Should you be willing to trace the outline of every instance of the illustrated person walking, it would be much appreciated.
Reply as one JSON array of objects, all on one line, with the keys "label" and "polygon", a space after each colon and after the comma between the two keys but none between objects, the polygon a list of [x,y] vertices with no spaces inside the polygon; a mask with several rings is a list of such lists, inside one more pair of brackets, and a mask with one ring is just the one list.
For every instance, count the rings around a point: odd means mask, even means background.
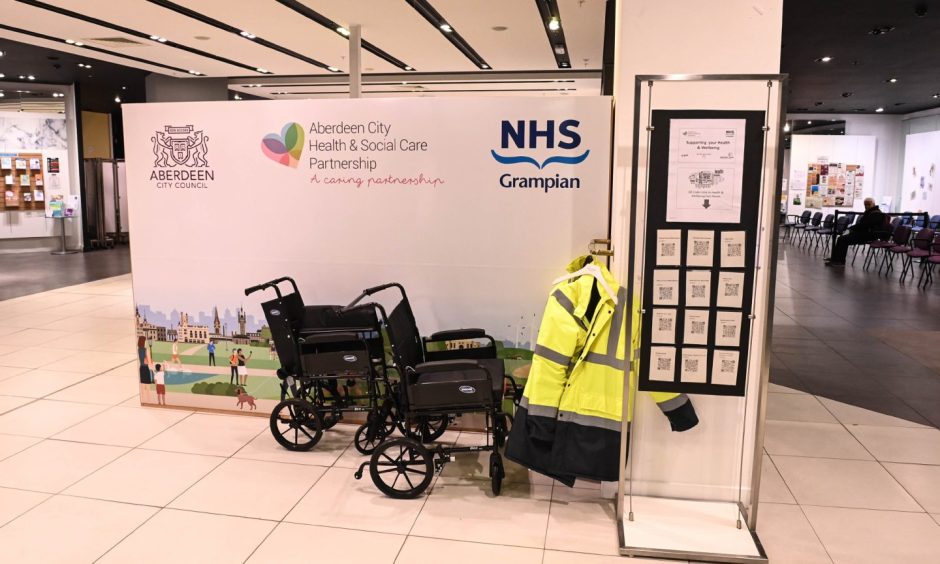
[{"label": "illustrated person walking", "polygon": [[216,361],[215,357],[216,347],[214,340],[210,340],[207,346],[207,349],[209,357],[209,366],[216,366]]},{"label": "illustrated person walking", "polygon": [[234,384],[238,382],[238,378],[239,374],[238,372],[239,362],[238,356],[240,349],[233,349],[233,350],[229,358],[230,364],[230,384]]},{"label": "illustrated person walking", "polygon": [[182,369],[182,364],[179,353],[179,340],[177,339],[173,341],[171,351],[171,358],[170,362],[177,364],[180,370]]},{"label": "illustrated person walking", "polygon": [[247,386],[247,377],[248,375],[247,362],[251,357],[254,351],[249,351],[247,357],[244,355],[241,348],[237,349],[238,362],[238,366],[237,370],[239,379],[238,383],[243,386]]}]

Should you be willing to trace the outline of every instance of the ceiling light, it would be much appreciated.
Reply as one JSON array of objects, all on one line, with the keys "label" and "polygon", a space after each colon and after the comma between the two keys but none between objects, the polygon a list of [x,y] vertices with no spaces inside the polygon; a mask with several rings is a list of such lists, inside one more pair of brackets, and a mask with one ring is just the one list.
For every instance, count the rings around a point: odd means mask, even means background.
[{"label": "ceiling light", "polygon": [[241,31],[240,34],[241,36],[246,38],[252,40],[256,38],[256,35],[253,34],[247,31]]},{"label": "ceiling light", "polygon": [[189,70],[188,73],[198,76],[202,74],[202,73],[199,72],[194,70]]},{"label": "ceiling light", "polygon": [[877,113],[880,113],[884,111],[884,109],[883,107],[879,107],[875,109],[876,114]]},{"label": "ceiling light", "polygon": [[790,131],[790,127],[789,123],[786,123],[783,129],[785,133]]},{"label": "ceiling light", "polygon": [[242,98],[239,94],[235,94],[234,97],[235,100],[242,100]]},{"label": "ceiling light", "polygon": [[5,52],[4,51],[0,51],[0,57],[4,56],[5,54]]},{"label": "ceiling light", "polygon": [[270,72],[269,71],[263,68],[259,67],[260,68],[256,68],[257,72],[266,74]]},{"label": "ceiling light", "polygon": [[21,80],[25,80],[25,75],[20,75],[17,77]]},{"label": "ceiling light", "polygon": [[75,40],[74,45],[80,47],[84,46],[84,44],[83,43],[79,41],[76,41]]},{"label": "ceiling light", "polygon": [[161,36],[156,35],[152,35],[148,37],[152,40],[157,41],[162,43],[166,43],[167,39]]},{"label": "ceiling light", "polygon": [[409,71],[413,71],[414,69],[410,66],[405,65],[404,70]]},{"label": "ceiling light", "polygon": [[889,78],[886,82],[892,83],[893,84],[898,82],[898,79],[893,77],[891,78]]},{"label": "ceiling light", "polygon": [[115,96],[114,101],[117,103],[121,103],[122,101],[123,100],[119,97],[121,96]]},{"label": "ceiling light", "polygon": [[828,56],[824,56],[820,58],[820,60],[821,62],[826,63],[830,62],[832,59],[832,57]]},{"label": "ceiling light", "polygon": [[5,78],[5,74],[1,73],[0,74],[0,79]]},{"label": "ceiling light", "polygon": [[334,66],[327,66],[328,70],[332,72],[338,72],[341,70]]},{"label": "ceiling light", "polygon": [[75,44],[75,41],[71,39],[67,39],[64,41],[68,44]]},{"label": "ceiling light", "polygon": [[351,32],[346,28],[341,26],[336,28],[336,30],[339,34],[344,36],[345,37],[349,37]]},{"label": "ceiling light", "polygon": [[548,29],[552,31],[558,31],[561,27],[560,22],[557,17],[553,17],[549,20],[548,25]]},{"label": "ceiling light", "polygon": [[813,123],[810,119],[808,122],[807,120],[807,124],[810,125]]},{"label": "ceiling light", "polygon": [[[931,96],[935,99],[940,98],[940,93],[936,93]],[[0,76],[2,76],[1,74]]]},{"label": "ceiling light", "polygon": [[489,69],[490,67],[485,63],[483,63],[479,66],[484,69]]},{"label": "ceiling light", "polygon": [[0,92],[0,98],[6,97],[4,96],[6,95],[2,92]]},{"label": "ceiling light", "polygon": [[553,50],[556,54],[560,55],[564,55],[566,52],[565,46],[563,45],[556,45]]},{"label": "ceiling light", "polygon": [[565,67],[567,67],[569,63],[567,62],[562,62],[561,61],[560,66]]},{"label": "ceiling light", "polygon": [[442,31],[446,33],[450,33],[454,30],[452,28],[449,24],[445,23],[441,23],[439,27]]},{"label": "ceiling light", "polygon": [[34,80],[35,80],[36,77],[33,75],[29,75],[28,74],[27,79],[31,81]]}]

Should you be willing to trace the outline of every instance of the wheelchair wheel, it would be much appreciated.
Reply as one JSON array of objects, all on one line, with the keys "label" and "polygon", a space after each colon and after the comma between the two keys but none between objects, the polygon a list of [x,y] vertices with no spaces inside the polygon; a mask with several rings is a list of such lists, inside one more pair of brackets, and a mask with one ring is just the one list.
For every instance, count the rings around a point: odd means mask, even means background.
[{"label": "wheelchair wheel", "polygon": [[447,415],[432,415],[430,416],[421,416],[411,419],[406,422],[407,427],[406,436],[422,443],[429,443],[434,441],[441,437],[448,427],[449,421]]},{"label": "wheelchair wheel", "polygon": [[367,455],[372,454],[376,447],[394,430],[394,424],[390,431],[386,421],[377,421],[375,413],[370,413],[366,422],[358,428],[355,434],[354,443],[355,448],[361,453]]},{"label": "wheelchair wheel", "polygon": [[418,442],[405,438],[397,438],[382,443],[374,450],[370,463],[370,474],[376,487],[387,496],[397,499],[412,499],[421,495],[431,483],[434,473],[433,456],[430,451]]},{"label": "wheelchair wheel", "polygon": [[494,442],[497,447],[501,448],[505,445],[505,441],[507,434],[507,420],[505,415],[501,414],[494,417],[494,426],[493,430]]},{"label": "wheelchair wheel", "polygon": [[322,408],[319,412],[321,417],[323,430],[329,430],[342,420],[342,414],[336,406]]},{"label": "wheelchair wheel", "polygon": [[499,497],[501,490],[501,486],[504,475],[504,469],[501,456],[497,451],[491,452],[489,469],[491,480],[491,488],[494,495]]},{"label": "wheelchair wheel", "polygon": [[275,406],[270,417],[270,429],[278,443],[290,451],[307,451],[314,447],[322,436],[322,423],[320,415],[316,409],[306,401],[297,399],[290,399],[281,402]]}]

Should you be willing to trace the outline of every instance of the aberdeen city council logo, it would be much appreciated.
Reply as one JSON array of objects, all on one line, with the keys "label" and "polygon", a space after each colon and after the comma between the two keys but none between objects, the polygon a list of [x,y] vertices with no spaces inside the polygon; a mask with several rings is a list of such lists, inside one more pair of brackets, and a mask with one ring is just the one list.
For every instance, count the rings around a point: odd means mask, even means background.
[{"label": "aberdeen city council logo", "polygon": [[261,141],[261,146],[263,154],[270,159],[280,164],[294,168],[298,166],[303,149],[304,139],[304,128],[296,122],[288,122],[281,130],[280,134],[274,133],[267,134]]},{"label": "aberdeen city council logo", "polygon": [[192,125],[185,126],[164,126],[165,131],[156,131],[155,136],[150,139],[154,144],[153,148],[156,159],[153,167],[208,167],[206,158],[208,137],[204,135],[203,131],[195,131]]},{"label": "aberdeen city council logo", "polygon": [[179,126],[166,125],[163,131],[157,130],[152,138],[155,159],[149,180],[158,181],[156,187],[162,189],[168,188],[193,189],[208,188],[208,182],[214,180],[214,171],[210,168],[207,159],[209,137],[202,131],[196,131],[193,125]]}]

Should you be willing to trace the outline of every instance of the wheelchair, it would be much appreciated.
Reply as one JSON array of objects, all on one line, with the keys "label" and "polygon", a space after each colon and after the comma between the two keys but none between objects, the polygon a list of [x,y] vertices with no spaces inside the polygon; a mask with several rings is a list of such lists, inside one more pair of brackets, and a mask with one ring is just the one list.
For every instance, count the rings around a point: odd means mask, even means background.
[{"label": "wheelchair", "polygon": [[[438,332],[427,338],[421,339],[405,290],[400,284],[392,283],[367,290],[347,307],[347,311],[360,311],[359,302],[377,292],[392,288],[398,290],[401,298],[389,314],[380,303],[365,304],[377,312],[387,333],[392,361],[400,377],[396,392],[400,395],[396,403],[401,421],[435,421],[441,429],[458,416],[469,413],[483,413],[485,417],[486,444],[479,446],[425,446],[426,437],[412,433],[401,437],[390,437],[390,433],[385,434],[374,448],[370,460],[361,465],[355,474],[356,479],[361,479],[367,466],[373,482],[380,491],[392,498],[409,499],[418,497],[427,489],[436,473],[458,453],[490,452],[489,472],[493,494],[499,495],[505,474],[502,459],[498,449],[504,445],[511,416],[501,410],[506,378],[513,392],[515,402],[521,396],[514,380],[504,373],[504,362],[498,358],[495,340],[481,329],[464,329]],[[455,342],[484,341],[485,346],[451,349],[441,348],[440,343]]]}]

